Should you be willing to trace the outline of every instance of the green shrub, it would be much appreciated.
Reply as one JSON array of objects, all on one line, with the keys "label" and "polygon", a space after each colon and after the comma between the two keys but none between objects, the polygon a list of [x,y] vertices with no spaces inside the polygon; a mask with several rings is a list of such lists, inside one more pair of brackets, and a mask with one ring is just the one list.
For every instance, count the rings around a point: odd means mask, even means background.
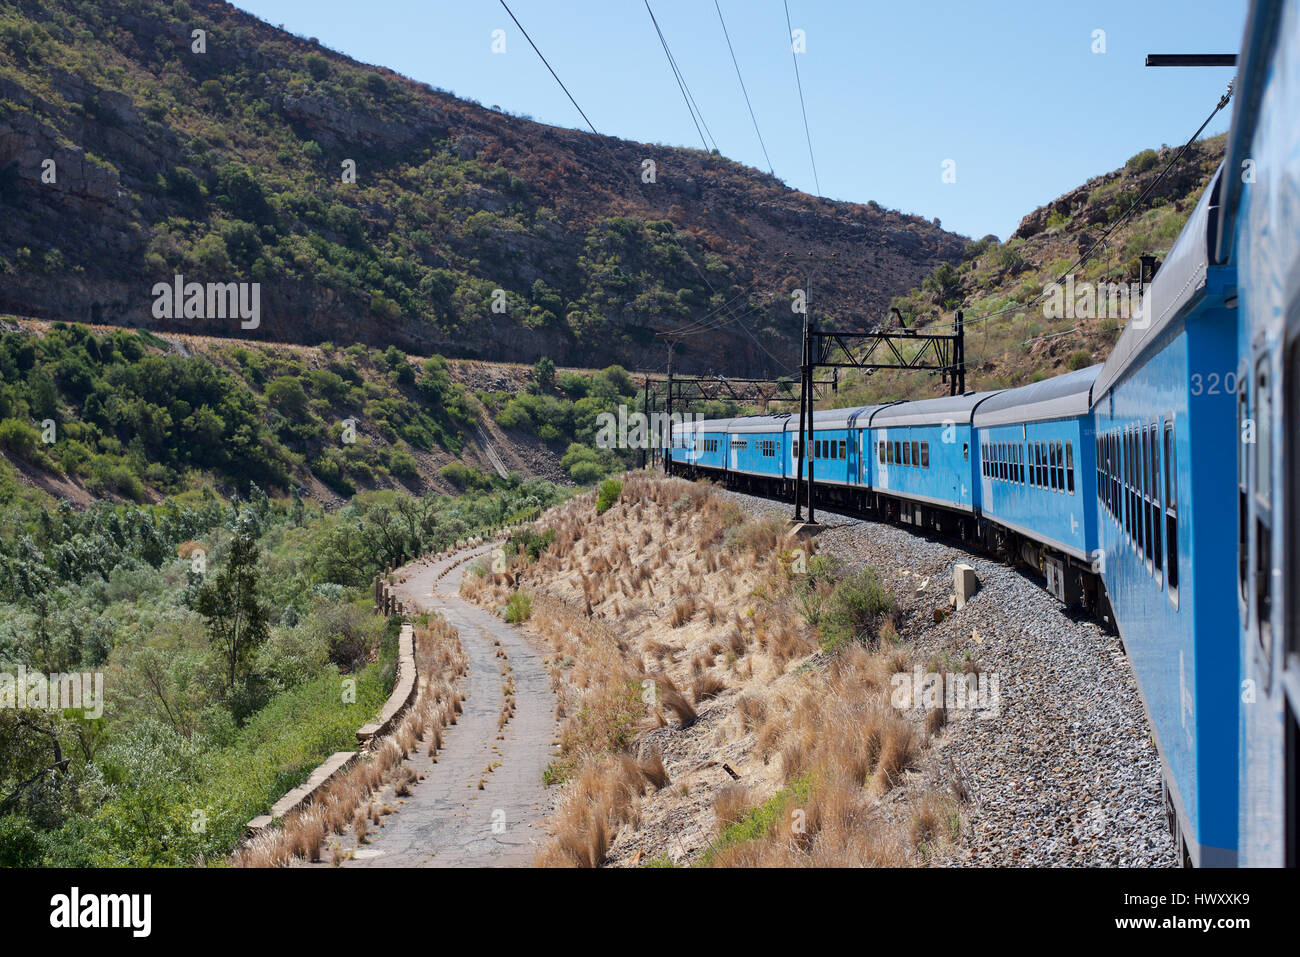
[{"label": "green shrub", "polygon": [[617,502],[621,494],[623,486],[620,480],[607,480],[600,485],[596,502],[597,513],[601,515]]},{"label": "green shrub", "polygon": [[511,595],[506,604],[504,614],[504,618],[508,623],[517,625],[531,618],[532,606],[531,596],[524,592],[516,592]]},{"label": "green shrub", "polygon": [[0,445],[9,450],[23,457],[28,457],[37,446],[40,436],[36,429],[27,422],[11,418],[0,421]]},{"label": "green shrub", "polygon": [[440,469],[440,474],[454,485],[463,490],[486,489],[491,487],[491,481],[489,477],[479,470],[458,461],[449,464]]},{"label": "green shrub", "polygon": [[894,599],[873,568],[864,568],[856,574],[839,582],[828,600],[820,622],[821,643],[824,650],[833,651],[855,640],[873,646],[878,642],[877,629],[882,619],[894,610]]},{"label": "green shrub", "polygon": [[1091,354],[1087,350],[1081,349],[1072,353],[1067,360],[1067,366],[1069,370],[1073,371],[1085,368],[1091,364],[1092,360]]}]

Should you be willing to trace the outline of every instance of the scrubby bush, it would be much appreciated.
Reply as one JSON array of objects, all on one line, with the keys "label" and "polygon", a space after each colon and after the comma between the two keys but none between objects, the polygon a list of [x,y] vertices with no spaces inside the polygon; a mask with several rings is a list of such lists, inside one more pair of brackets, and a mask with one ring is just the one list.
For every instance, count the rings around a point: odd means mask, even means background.
[{"label": "scrubby bush", "polygon": [[608,480],[601,484],[598,491],[596,503],[597,514],[602,514],[614,505],[621,495],[623,487],[622,482],[617,480]]},{"label": "scrubby bush", "polygon": [[836,584],[824,609],[819,626],[823,649],[831,651],[855,641],[875,646],[878,642],[878,629],[883,620],[894,608],[894,599],[873,568],[865,568],[852,576],[841,580]]}]

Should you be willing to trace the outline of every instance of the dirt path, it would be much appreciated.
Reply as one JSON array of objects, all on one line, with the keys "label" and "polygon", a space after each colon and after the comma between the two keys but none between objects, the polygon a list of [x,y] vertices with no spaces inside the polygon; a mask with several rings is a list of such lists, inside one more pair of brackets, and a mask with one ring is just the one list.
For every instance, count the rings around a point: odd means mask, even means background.
[{"label": "dirt path", "polygon": [[[464,711],[457,724],[444,730],[444,745],[436,764],[421,750],[407,760],[413,770],[426,777],[415,785],[408,797],[390,801],[395,811],[384,818],[385,827],[371,829],[366,845],[357,847],[349,834],[341,846],[356,849],[345,866],[459,867],[531,865],[536,849],[547,838],[539,822],[551,809],[552,796],[542,783],[542,773],[554,754],[555,704],[541,654],[519,630],[458,597],[459,584],[472,562],[461,560],[489,552],[486,546],[430,565],[409,565],[396,575],[407,579],[396,587],[405,602],[423,611],[437,612],[456,628],[470,663]],[[503,730],[497,728],[504,701],[494,638],[500,641],[514,670],[516,713]]]}]

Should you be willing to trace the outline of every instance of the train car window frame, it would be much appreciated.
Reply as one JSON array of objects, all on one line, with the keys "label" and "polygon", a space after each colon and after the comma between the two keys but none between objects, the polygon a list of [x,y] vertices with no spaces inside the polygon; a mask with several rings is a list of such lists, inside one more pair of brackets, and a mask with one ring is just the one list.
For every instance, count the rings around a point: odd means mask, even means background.
[{"label": "train car window frame", "polygon": [[1166,497],[1165,510],[1165,541],[1167,560],[1167,591],[1169,599],[1176,611],[1179,607],[1180,579],[1178,521],[1177,509],[1178,496],[1176,436],[1176,422],[1172,412],[1166,415],[1164,423],[1164,466]]},{"label": "train car window frame", "polygon": [[842,461],[847,459],[847,440],[842,438],[839,442],[839,457]]},{"label": "train car window frame", "polygon": [[919,467],[919,440],[913,440],[911,443],[911,456],[913,467]]},{"label": "train car window frame", "polygon": [[1075,490],[1074,457],[1072,443],[1068,440],[1065,444],[1065,458],[1066,480],[1069,495],[1075,495]]},{"label": "train car window frame", "polygon": [[1142,486],[1144,501],[1143,505],[1145,522],[1144,533],[1144,553],[1150,575],[1154,576],[1153,524],[1156,518],[1153,512],[1151,467],[1151,445],[1152,437],[1149,425],[1141,425],[1141,448],[1143,481]]},{"label": "train car window frame", "polygon": [[[1280,450],[1282,475],[1291,486],[1282,493],[1289,494],[1289,502],[1300,502],[1300,465],[1295,458],[1294,423],[1299,422],[1300,406],[1300,339],[1290,343],[1288,355],[1284,362],[1284,377],[1281,391],[1282,415],[1293,423],[1291,432],[1283,430]],[[1300,612],[1300,598],[1296,590],[1300,587],[1300,525],[1300,514],[1293,503],[1286,518],[1287,524],[1283,546],[1283,561],[1290,569],[1291,578],[1289,595],[1284,612],[1286,619],[1284,630],[1288,644],[1283,650],[1283,665],[1288,669],[1297,667],[1296,657],[1300,652],[1297,616]],[[1295,316],[1293,307],[1291,320],[1294,325]],[[1292,724],[1294,729],[1295,720],[1293,715]]]},{"label": "train car window frame", "polygon": [[1249,526],[1250,520],[1249,497],[1249,471],[1251,460],[1244,437],[1249,417],[1249,407],[1251,375],[1241,374],[1238,379],[1237,410],[1237,431],[1236,440],[1238,448],[1237,460],[1238,482],[1238,589],[1239,607],[1244,612],[1248,606],[1249,596]]},{"label": "train car window frame", "polygon": [[1158,589],[1163,587],[1163,560],[1163,538],[1161,518],[1162,513],[1161,504],[1159,422],[1158,418],[1148,426],[1151,435],[1150,450],[1151,497],[1154,520],[1152,537],[1154,578]]},{"label": "train car window frame", "polygon": [[1253,478],[1255,580],[1254,584],[1255,624],[1257,642],[1265,664],[1271,670],[1273,658],[1272,592],[1272,528],[1273,494],[1272,469],[1273,399],[1271,387],[1270,355],[1266,353],[1257,360],[1253,380],[1255,391],[1255,448]]},{"label": "train car window frame", "polygon": [[930,465],[929,441],[923,441],[920,446],[921,456],[921,467],[924,469],[929,469]]}]

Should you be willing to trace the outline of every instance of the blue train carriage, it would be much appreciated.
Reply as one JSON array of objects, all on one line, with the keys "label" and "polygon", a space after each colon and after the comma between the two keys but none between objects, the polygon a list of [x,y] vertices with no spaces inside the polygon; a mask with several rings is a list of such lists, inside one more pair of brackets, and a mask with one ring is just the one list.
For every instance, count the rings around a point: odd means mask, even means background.
[{"label": "blue train carriage", "polygon": [[997,393],[987,392],[893,404],[878,408],[868,416],[864,440],[872,460],[870,479],[874,507],[887,519],[971,539],[974,527],[973,518],[978,508],[977,455],[972,442],[971,415],[980,402]]},{"label": "blue train carriage", "polygon": [[1098,471],[1099,561],[1106,594],[1138,680],[1162,762],[1167,812],[1184,861],[1200,866],[1230,866],[1236,861],[1237,833],[1238,609],[1234,592],[1236,544],[1229,510],[1235,490],[1233,401],[1211,385],[1235,368],[1235,271],[1211,263],[1209,244],[1218,223],[1221,170],[1206,190],[1142,300],[1141,313],[1130,320],[1093,385]]},{"label": "blue train carriage", "polygon": [[771,415],[747,416],[731,419],[728,423],[729,464],[728,481],[729,487],[765,494],[787,494],[787,478],[793,474],[787,468],[788,446],[785,433],[791,416],[787,412]]},{"label": "blue train carriage", "polygon": [[721,475],[725,470],[729,459],[728,430],[729,419],[696,420],[690,417],[674,427],[673,458],[675,466],[680,468],[679,473],[691,476],[704,475]]},{"label": "blue train carriage", "polygon": [[1098,365],[990,396],[974,409],[972,424],[978,455],[979,508],[988,545],[1009,558],[1025,562],[1045,577],[1048,589],[1063,603],[1103,610],[1096,584],[1097,515],[1096,510],[1096,450],[1091,409],[1091,390],[1102,366]]},{"label": "blue train carriage", "polygon": [[[1295,2],[1257,2],[1252,5],[1239,64],[1237,100],[1225,161],[1223,209],[1214,250],[1215,263],[1236,263],[1239,291],[1236,375],[1221,388],[1237,396],[1236,597],[1227,597],[1241,617],[1238,650],[1242,669],[1239,699],[1239,863],[1244,866],[1296,866],[1300,861],[1300,631],[1300,532],[1297,506],[1300,483],[1297,430],[1300,419],[1300,183],[1300,13]],[[1253,183],[1235,174],[1250,165]]]},{"label": "blue train carriage", "polygon": [[[861,424],[878,406],[814,411],[811,446],[813,456],[813,473],[816,489],[816,505],[820,507],[837,505],[858,508],[865,506],[859,493],[863,484],[861,479],[862,467]],[[798,429],[798,418],[792,415],[792,433],[790,439],[792,468],[801,445],[795,433]]]}]

